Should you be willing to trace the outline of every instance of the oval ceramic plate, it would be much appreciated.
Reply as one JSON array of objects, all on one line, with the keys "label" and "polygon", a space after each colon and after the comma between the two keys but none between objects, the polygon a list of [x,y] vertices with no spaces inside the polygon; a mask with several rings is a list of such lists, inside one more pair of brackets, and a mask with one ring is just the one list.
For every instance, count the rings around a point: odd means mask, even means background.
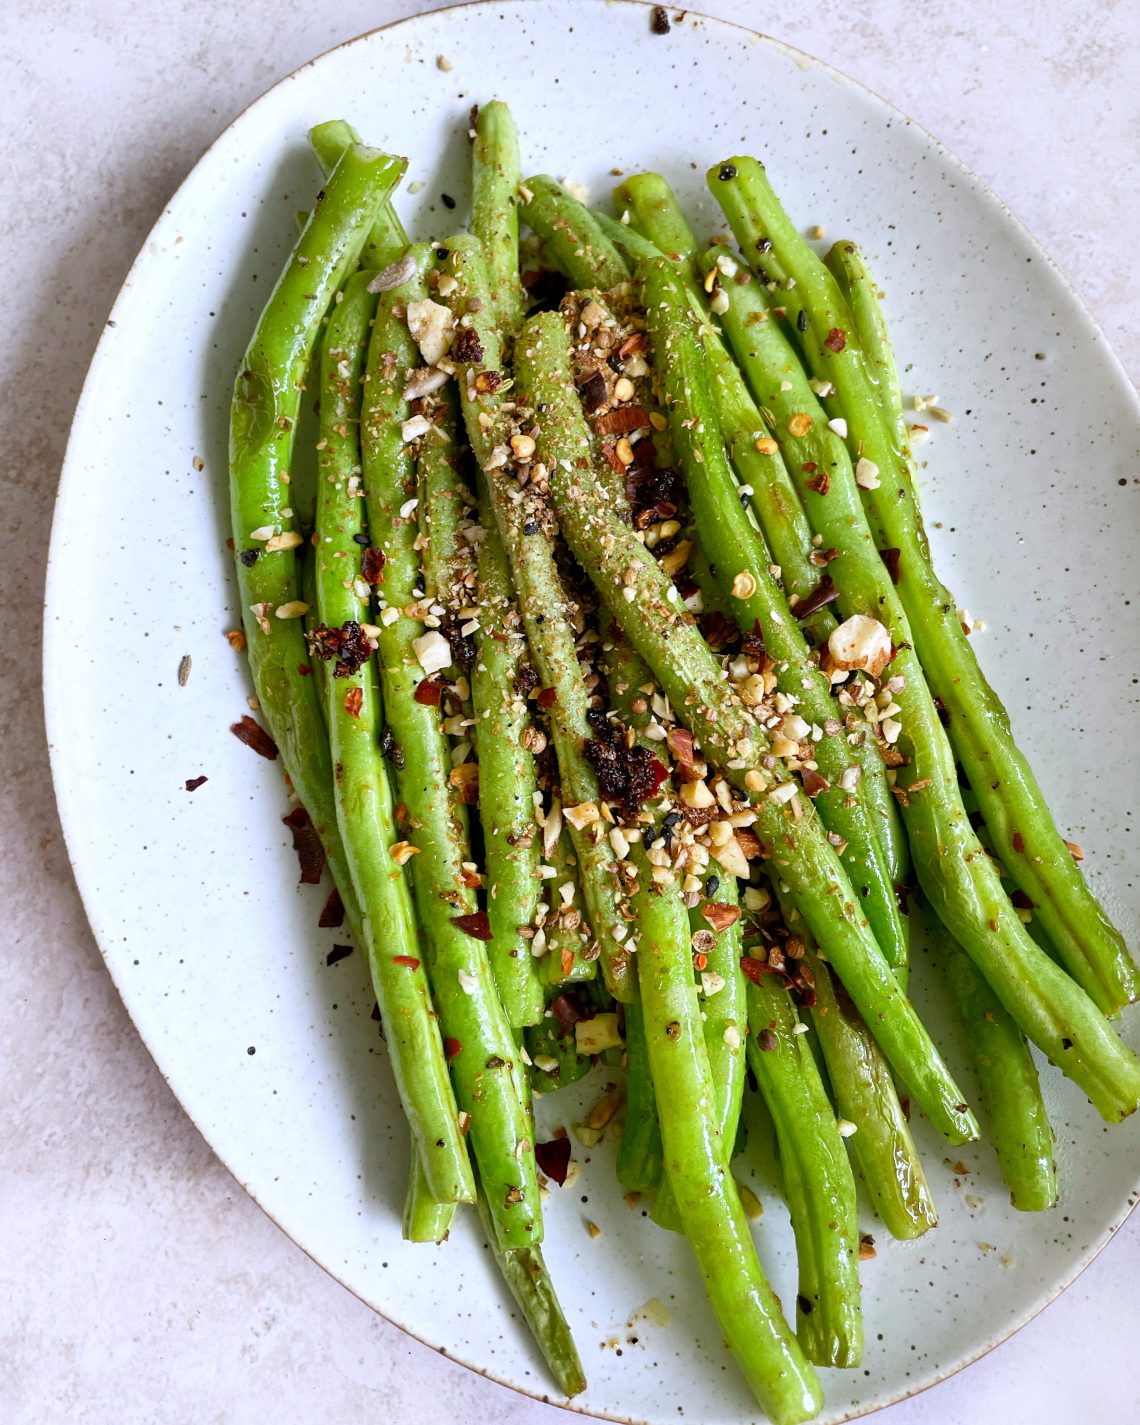
[{"label": "oval ceramic plate", "polygon": [[[987,621],[980,652],[1096,889],[1131,933],[1138,908],[1123,865],[1132,779],[1119,773],[1133,726],[1136,619],[1128,604],[1135,517],[1125,519],[1125,480],[1136,468],[1137,405],[1110,352],[1062,279],[996,199],[910,121],[838,73],[761,36],[692,15],[658,38],[643,5],[529,0],[440,11],[373,33],[329,53],[278,84],[227,129],[185,182],[139,255],[96,354],[75,421],[56,514],[47,602],[46,697],[58,798],[74,867],[94,931],[132,1017],[181,1102],[235,1176],[293,1239],[349,1288],[419,1338],[505,1383],[546,1398],[545,1372],[505,1299],[472,1220],[463,1220],[441,1250],[400,1242],[406,1144],[359,954],[326,966],[337,933],[316,929],[324,892],[297,886],[280,769],[248,752],[227,730],[246,709],[246,669],[222,636],[235,623],[226,488],[227,405],[243,344],[292,243],[294,213],[319,186],[304,137],[314,121],[345,115],[370,142],[411,156],[403,211],[413,232],[441,237],[467,206],[467,109],[494,94],[509,99],[521,130],[525,169],[576,178],[607,203],[612,169],[656,168],[669,176],[702,235],[721,226],[701,178],[706,165],[740,149],[762,155],[796,220],[860,240],[885,291],[907,392],[936,392],[955,418],[922,447],[926,507],[937,559],[962,604]],[[1014,1214],[986,1145],[952,1152],[919,1127],[943,1222],[924,1242],[885,1241],[865,1269],[866,1369],[826,1375],[827,1421],[845,1420],[932,1383],[1006,1337],[1071,1280],[1125,1216],[1136,1177],[1137,1125],[1108,1130],[1057,1075],[1046,1074],[1064,1197],[1051,1215]],[[757,1415],[722,1345],[683,1245],[623,1202],[604,1142],[573,1186],[550,1200],[546,1249],[591,1379],[576,1407],[619,1420],[728,1422]],[[785,1212],[760,1181],[768,1209],[758,1229],[762,1257],[785,1301],[794,1299],[794,1262]],[[540,1106],[547,1126],[575,1119],[575,1105],[556,1095]],[[939,1034],[960,1063],[960,1049],[935,1012]]]}]

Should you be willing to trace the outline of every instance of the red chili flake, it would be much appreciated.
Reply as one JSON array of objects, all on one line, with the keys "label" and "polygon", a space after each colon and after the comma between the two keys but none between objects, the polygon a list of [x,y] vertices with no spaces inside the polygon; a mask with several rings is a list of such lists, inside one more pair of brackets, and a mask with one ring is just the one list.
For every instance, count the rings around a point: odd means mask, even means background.
[{"label": "red chili flake", "polygon": [[804,789],[808,796],[813,798],[830,789],[830,784],[818,771],[805,767],[802,772],[802,780]]},{"label": "red chili flake", "polygon": [[382,549],[368,545],[363,551],[361,559],[361,576],[369,584],[373,586],[380,584],[383,580],[382,572],[386,562],[386,557]]},{"label": "red chili flake", "polygon": [[358,622],[350,620],[338,628],[319,625],[306,634],[310,653],[326,661],[336,660],[333,672],[335,677],[346,677],[354,674],[367,663],[372,653],[371,644]]},{"label": "red chili flake", "polygon": [[482,941],[489,941],[493,938],[487,911],[481,910],[473,913],[452,917],[450,922],[466,934]]},{"label": "red chili flake", "polygon": [[538,707],[545,710],[553,707],[557,700],[557,690],[553,687],[547,687],[538,692],[535,700]]},{"label": "red chili flake", "polygon": [[844,330],[840,328],[831,328],[824,340],[824,345],[834,352],[839,353],[843,351],[846,345],[846,334]]},{"label": "red chili flake", "polygon": [[291,830],[294,849],[297,853],[300,866],[300,884],[319,884],[325,864],[325,852],[307,811],[302,807],[297,807],[281,820]]},{"label": "red chili flake", "polygon": [[319,916],[318,924],[319,928],[339,928],[345,921],[345,912],[338,888],[333,887]]},{"label": "red chili flake", "polygon": [[503,378],[500,372],[493,370],[482,370],[476,374],[474,385],[477,392],[481,394],[491,394],[497,391],[503,383]]},{"label": "red chili flake", "polygon": [[708,962],[708,955],[702,952],[696,952],[693,956],[693,961],[694,969],[699,972],[704,970],[707,966]]},{"label": "red chili flake", "polygon": [[601,795],[606,801],[619,804],[632,812],[655,795],[668,776],[668,769],[647,749],[638,744],[629,747],[622,727],[608,719],[600,710],[590,709],[586,716],[594,735],[583,744],[583,752],[597,776]]},{"label": "red chili flake", "polygon": [[363,701],[363,689],[357,685],[347,691],[344,700],[344,709],[351,716],[355,718],[359,717]]},{"label": "red chili flake", "polygon": [[451,1037],[445,1037],[443,1041],[444,1052],[446,1061],[449,1063],[458,1056],[462,1049],[461,1043],[457,1038]]},{"label": "red chili flake", "polygon": [[571,1143],[568,1137],[535,1144],[536,1164],[543,1173],[561,1187],[566,1180],[571,1152]]},{"label": "red chili flake", "polygon": [[618,348],[619,359],[626,360],[635,353],[644,352],[647,348],[647,338],[645,332],[636,332],[627,337]]},{"label": "red chili flake", "polygon": [[900,1098],[900,1107],[902,1110],[905,1121],[909,1123],[911,1116],[911,1101],[908,1095]]},{"label": "red chili flake", "polygon": [[415,702],[425,706],[438,707],[441,702],[442,693],[444,684],[442,678],[438,675],[433,675],[420,681],[414,690],[413,697]]},{"label": "red chili flake", "polygon": [[838,592],[829,574],[825,573],[816,586],[807,596],[796,605],[794,612],[797,620],[801,620],[836,600],[838,596]]},{"label": "red chili flake", "polygon": [[297,667],[298,676],[305,677],[310,676],[312,671],[311,666],[307,664],[299,664]]},{"label": "red chili flake", "polygon": [[563,947],[561,951],[561,969],[564,978],[568,978],[573,968],[574,960],[574,954],[572,948],[568,947]]},{"label": "red chili flake", "polygon": [[278,753],[277,746],[269,734],[248,714],[242,716],[239,722],[231,725],[230,731],[241,742],[268,760],[276,760]]},{"label": "red chili flake", "polygon": [[557,1027],[559,1037],[564,1037],[572,1032],[575,1024],[587,1017],[572,993],[564,991],[553,999],[548,1007]]},{"label": "red chili flake", "polygon": [[406,967],[414,971],[419,968],[421,961],[417,958],[412,956],[402,955],[393,956],[393,963]]},{"label": "red chili flake", "polygon": [[624,474],[626,467],[616,454],[616,446],[614,442],[607,441],[602,444],[602,453],[613,472],[620,475]]},{"label": "red chili flake", "polygon": [[911,887],[903,882],[894,887],[900,913],[905,915],[909,915],[909,900],[911,893]]},{"label": "red chili flake", "polygon": [[702,917],[710,926],[718,934],[732,926],[740,917],[741,911],[739,906],[707,901],[700,906],[700,913]]},{"label": "red chili flake", "polygon": [[618,407],[598,417],[595,421],[595,429],[598,435],[620,435],[649,425],[649,416],[641,406],[630,405]]},{"label": "red chili flake", "polygon": [[880,553],[882,561],[887,569],[893,584],[897,586],[899,582],[900,572],[900,549],[891,547],[882,549]]},{"label": "red chili flake", "polygon": [[1021,832],[1015,831],[1012,838],[1012,843],[1014,851],[1021,854],[1025,848],[1025,839]]},{"label": "red chili flake", "polygon": [[330,967],[338,963],[345,958],[352,954],[354,948],[350,945],[344,944],[335,944],[331,949],[326,956],[326,966]]},{"label": "red chili flake", "polygon": [[1036,906],[1027,893],[1020,889],[1015,889],[1010,896],[1011,903],[1016,908],[1022,910],[1030,911],[1036,908]]},{"label": "red chili flake", "polygon": [[203,775],[198,777],[185,780],[185,791],[192,792],[202,785],[208,780],[207,776]]},{"label": "red chili flake", "polygon": [[[812,476],[805,482],[807,488],[823,496],[829,493],[831,482],[830,474],[826,471],[820,471]],[[808,468],[805,464],[804,469]]]}]

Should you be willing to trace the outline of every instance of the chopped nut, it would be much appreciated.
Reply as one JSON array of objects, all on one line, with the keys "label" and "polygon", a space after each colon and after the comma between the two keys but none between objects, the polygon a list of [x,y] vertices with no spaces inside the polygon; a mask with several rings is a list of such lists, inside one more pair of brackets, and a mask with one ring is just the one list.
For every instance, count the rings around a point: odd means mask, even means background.
[{"label": "chopped nut", "polygon": [[516,434],[511,439],[511,449],[516,459],[520,461],[528,461],[533,457],[536,447],[536,442],[531,436],[524,434]]},{"label": "chopped nut", "polygon": [[865,457],[860,457],[855,466],[855,475],[856,483],[862,488],[869,490],[880,488],[879,469],[877,465]]},{"label": "chopped nut", "polygon": [[412,641],[412,647],[418,661],[425,674],[430,675],[442,671],[452,664],[452,654],[450,646],[446,638],[436,630],[431,630]]},{"label": "chopped nut", "polygon": [[618,1030],[618,1021],[616,1012],[602,1012],[589,1019],[578,1020],[574,1025],[577,1052],[583,1056],[598,1054],[609,1048],[620,1046],[623,1042]]},{"label": "chopped nut", "polygon": [[860,669],[867,672],[873,677],[878,677],[891,658],[891,639],[886,629],[878,620],[862,614],[854,614],[831,632],[828,639],[828,649],[836,667],[842,670]]},{"label": "chopped nut", "polygon": [[663,556],[659,562],[662,570],[671,577],[675,577],[686,564],[693,549],[693,543],[688,540],[681,540],[673,549]]},{"label": "chopped nut", "polygon": [[407,303],[407,322],[409,331],[419,348],[424,361],[428,366],[435,366],[446,354],[454,339],[455,327],[454,317],[450,309],[429,299],[418,299]]},{"label": "chopped nut", "polygon": [[405,864],[414,856],[420,853],[421,849],[405,841],[400,841],[393,844],[390,850],[391,855],[396,864],[401,866]]},{"label": "chopped nut", "polygon": [[302,617],[309,609],[309,604],[301,600],[289,600],[277,607],[275,614],[277,618],[287,620]]},{"label": "chopped nut", "polygon": [[563,808],[563,815],[566,821],[577,830],[582,830],[587,826],[600,820],[600,813],[596,803],[590,802]]},{"label": "chopped nut", "polygon": [[273,552],[289,550],[299,546],[304,542],[301,534],[295,531],[285,531],[279,534],[272,535],[266,542],[265,546],[266,552]]},{"label": "chopped nut", "polygon": [[613,387],[613,399],[618,402],[626,402],[632,399],[635,389],[633,382],[627,376],[621,376]]}]

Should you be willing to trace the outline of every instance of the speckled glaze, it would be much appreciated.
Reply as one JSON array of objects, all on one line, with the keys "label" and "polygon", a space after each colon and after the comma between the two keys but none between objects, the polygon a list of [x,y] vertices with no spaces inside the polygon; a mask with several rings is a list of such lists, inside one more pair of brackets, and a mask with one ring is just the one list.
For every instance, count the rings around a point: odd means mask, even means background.
[{"label": "speckled glaze", "polygon": [[[672,180],[701,235],[721,226],[702,182],[705,165],[741,148],[763,157],[797,221],[860,240],[885,290],[906,392],[935,393],[956,418],[922,447],[925,506],[936,558],[961,603],[986,622],[980,652],[1068,836],[1084,845],[1093,884],[1135,943],[1138,917],[1131,810],[1136,782],[1089,749],[1127,747],[1137,702],[1133,655],[1140,638],[1128,571],[1137,520],[1137,403],[1111,354],[1059,275],[1002,207],[919,129],[839,74],[766,38],[694,15],[654,38],[644,5],[522,0],[424,15],[332,51],[276,86],[225,132],[187,180],[142,250],[96,355],[75,422],[56,515],[47,606],[46,696],[57,792],[74,868],[95,933],[134,1021],[186,1109],[239,1181],[304,1249],[361,1297],[423,1340],[513,1386],[547,1399],[546,1380],[468,1219],[438,1251],[399,1241],[406,1144],[359,955],[325,966],[338,934],[315,928],[325,892],[297,887],[280,772],[228,735],[249,694],[244,667],[220,635],[236,624],[226,540],[226,421],[230,387],[241,349],[292,240],[292,214],[317,187],[303,137],[311,122],[342,113],[371,141],[411,155],[405,215],[412,230],[441,237],[450,224],[442,194],[467,203],[466,109],[495,93],[510,100],[523,135],[524,166],[584,181],[606,202],[612,168],[658,168]],[[851,1418],[931,1383],[997,1343],[1075,1276],[1132,1204],[1140,1128],[1107,1129],[1055,1074],[1046,1075],[1064,1198],[1052,1216],[1018,1216],[1009,1207],[988,1147],[947,1150],[918,1125],[943,1224],[924,1242],[886,1241],[864,1271],[868,1347],[862,1372],[824,1372],[830,1423]],[[605,1143],[549,1207],[547,1252],[587,1365],[591,1388],[574,1405],[603,1417],[640,1422],[754,1420],[755,1411],[721,1343],[682,1245],[624,1204]],[[758,1230],[762,1258],[786,1301],[794,1294],[794,1261],[786,1216],[752,1157],[744,1165],[768,1208]],[[76,648],[73,591],[105,583],[113,565],[114,595]],[[622,56],[622,83],[604,87],[584,132],[576,97],[595,83],[600,49]],[[574,1120],[577,1101],[558,1095],[539,1110],[547,1126]],[[962,1051],[935,1004],[928,1017],[958,1067]],[[176,678],[182,655],[193,657],[185,687]]]}]

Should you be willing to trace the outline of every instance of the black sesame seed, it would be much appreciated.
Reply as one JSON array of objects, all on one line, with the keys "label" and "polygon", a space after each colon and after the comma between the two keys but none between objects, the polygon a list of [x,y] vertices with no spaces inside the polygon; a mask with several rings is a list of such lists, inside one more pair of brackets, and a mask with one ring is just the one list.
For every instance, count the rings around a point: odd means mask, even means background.
[{"label": "black sesame seed", "polygon": [[452,210],[456,208],[456,200],[447,193],[441,193],[441,201],[447,209]]},{"label": "black sesame seed", "polygon": [[242,564],[248,568],[253,566],[260,556],[261,551],[256,548],[249,548],[241,551],[239,557]]},{"label": "black sesame seed", "polygon": [[736,177],[738,171],[735,165],[728,163],[724,163],[721,167],[718,173],[718,178],[722,181],[730,181]]},{"label": "black sesame seed", "polygon": [[449,255],[449,249],[441,247],[436,250],[436,256],[438,260],[446,260]]},{"label": "black sesame seed", "polygon": [[354,541],[360,546],[368,547],[370,543],[370,538],[369,534],[362,532],[358,532],[353,535]]},{"label": "black sesame seed", "polygon": [[806,332],[808,324],[806,310],[801,308],[796,319],[796,325],[799,332]]}]

